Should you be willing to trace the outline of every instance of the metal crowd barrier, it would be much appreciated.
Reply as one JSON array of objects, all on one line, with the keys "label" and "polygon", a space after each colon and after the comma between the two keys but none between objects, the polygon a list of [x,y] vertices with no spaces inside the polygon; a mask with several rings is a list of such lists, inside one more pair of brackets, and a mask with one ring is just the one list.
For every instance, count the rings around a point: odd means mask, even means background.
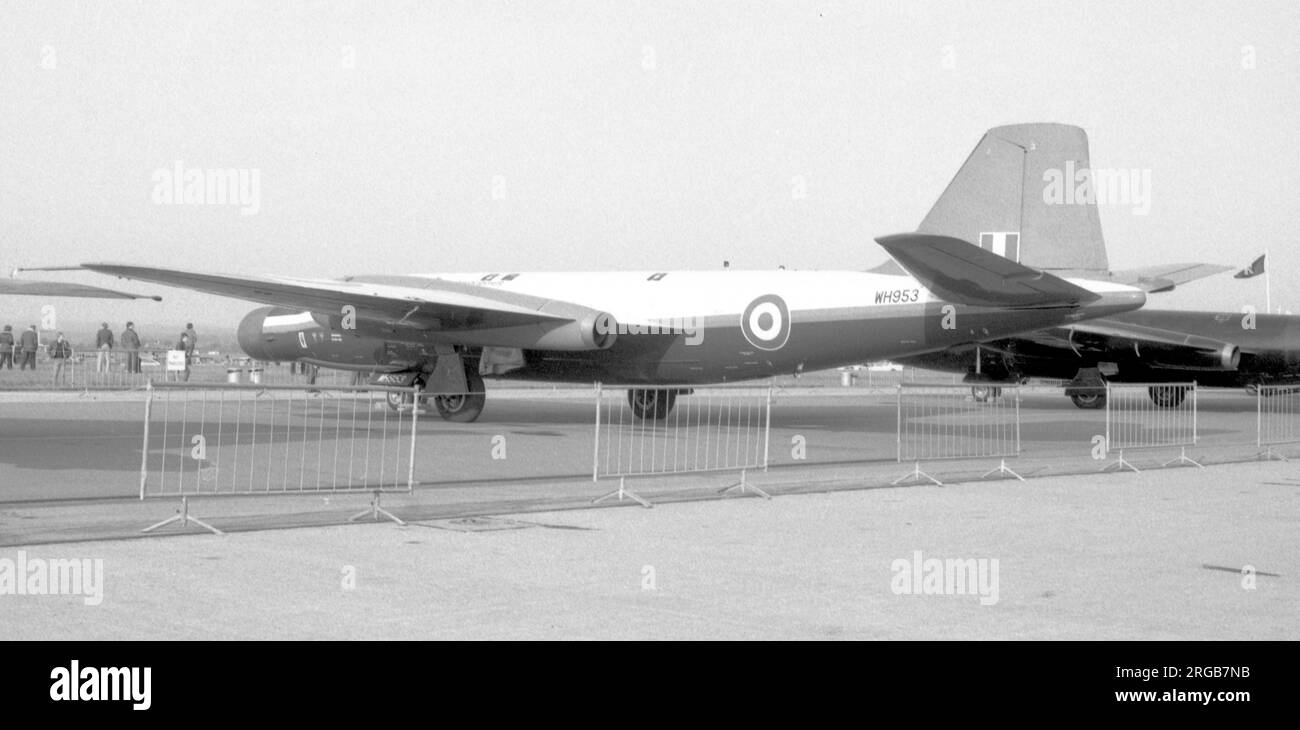
[{"label": "metal crowd barrier", "polygon": [[[649,508],[650,503],[626,489],[627,477],[725,471],[740,471],[740,481],[720,491],[751,491],[767,499],[771,496],[746,480],[748,470],[767,469],[772,395],[772,386],[660,386],[649,390],[631,386],[610,386],[597,383],[593,467],[593,480],[618,477],[619,488],[594,500],[594,504],[612,498],[633,500]],[[638,394],[653,408],[666,406],[663,417],[638,417],[629,401],[628,393]],[[654,397],[671,401],[653,401]]]},{"label": "metal crowd barrier", "polygon": [[409,493],[413,490],[416,453],[415,440],[419,409],[407,407],[395,412],[384,401],[394,393],[407,400],[414,398],[414,389],[376,386],[294,386],[175,383],[151,383],[145,403],[139,498],[181,498],[183,510],[176,516],[145,529],[146,533],[175,521],[217,531],[188,514],[188,499],[195,497],[308,494],[372,493],[371,508],[351,518],[382,516],[402,522],[379,506],[379,494],[394,492]]},{"label": "metal crowd barrier", "polygon": [[270,385],[364,385],[370,374],[319,367],[289,362],[279,363],[237,360],[215,361],[201,357],[190,365],[189,372],[166,370],[166,351],[82,350],[65,359],[49,358],[43,351],[37,354],[36,371],[21,369],[21,359],[15,359],[13,368],[0,370],[0,390],[78,391],[143,390],[149,382],[222,383],[244,383]]},{"label": "metal crowd barrier", "polygon": [[994,474],[1009,475],[1023,481],[1022,477],[1008,466],[1006,459],[1019,456],[1021,450],[1020,427],[1020,385],[995,385],[992,396],[982,403],[974,398],[969,385],[927,384],[899,384],[897,394],[897,459],[900,463],[913,462],[914,469],[893,482],[895,486],[910,479],[927,480],[942,487],[942,482],[920,469],[923,461],[999,458],[999,466],[985,473],[984,479]]},{"label": "metal crowd barrier", "polygon": [[141,368],[141,372],[134,372],[128,367],[130,352],[122,350],[99,351],[80,351],[67,358],[49,358],[43,351],[37,354],[35,370],[21,368],[21,355],[15,357],[13,371],[6,368],[0,372],[0,388],[12,390],[120,390],[144,388],[152,374],[161,373],[160,367]]},{"label": "metal crowd barrier", "polygon": [[1265,459],[1288,460],[1285,456],[1275,451],[1275,447],[1290,444],[1300,443],[1300,385],[1256,386],[1257,416],[1257,445],[1265,450],[1259,455]]},{"label": "metal crowd barrier", "polygon": [[1106,451],[1118,453],[1117,461],[1107,464],[1101,471],[1129,469],[1136,472],[1141,471],[1124,458],[1124,451],[1131,450],[1179,447],[1179,456],[1163,464],[1183,463],[1201,467],[1199,463],[1187,456],[1186,449],[1197,444],[1198,424],[1198,399],[1196,382],[1179,383],[1106,384]]}]

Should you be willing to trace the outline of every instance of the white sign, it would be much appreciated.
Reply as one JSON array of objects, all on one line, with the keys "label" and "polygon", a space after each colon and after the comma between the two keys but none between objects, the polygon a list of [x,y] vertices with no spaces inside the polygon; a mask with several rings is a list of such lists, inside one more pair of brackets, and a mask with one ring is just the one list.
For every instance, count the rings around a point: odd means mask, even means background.
[{"label": "white sign", "polygon": [[167,352],[166,365],[167,372],[182,372],[187,369],[186,354],[185,350],[170,350]]}]

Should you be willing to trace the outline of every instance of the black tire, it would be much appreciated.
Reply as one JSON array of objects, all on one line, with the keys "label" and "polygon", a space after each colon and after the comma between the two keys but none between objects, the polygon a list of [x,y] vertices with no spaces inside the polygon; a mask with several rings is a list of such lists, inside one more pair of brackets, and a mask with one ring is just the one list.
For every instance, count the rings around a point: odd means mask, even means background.
[{"label": "black tire", "polygon": [[629,389],[628,394],[628,400],[634,414],[638,419],[647,420],[665,420],[674,406],[677,393],[671,390],[645,389]]},{"label": "black tire", "polygon": [[[386,401],[390,409],[399,412],[411,406],[412,398],[408,392],[394,392],[390,391],[386,393]],[[425,389],[425,382],[422,377],[418,377],[411,383],[422,391]],[[419,401],[422,406],[427,403],[427,397],[420,395]]]},{"label": "black tire", "polygon": [[1088,410],[1101,409],[1105,407],[1106,403],[1106,396],[1103,391],[1096,393],[1077,393],[1070,395],[1071,400],[1077,408]]},{"label": "black tire", "polygon": [[1161,408],[1176,408],[1181,405],[1186,395],[1186,388],[1179,386],[1150,386],[1148,390],[1149,396],[1155,405]]},{"label": "black tire", "polygon": [[451,422],[466,423],[475,421],[481,414],[486,403],[485,386],[482,376],[478,373],[476,368],[467,367],[465,372],[468,392],[463,394],[453,395],[442,395],[432,396],[436,408],[443,419]]},{"label": "black tire", "polygon": [[401,411],[410,404],[410,396],[405,393],[388,391],[386,394],[386,401],[390,409],[394,411]]}]

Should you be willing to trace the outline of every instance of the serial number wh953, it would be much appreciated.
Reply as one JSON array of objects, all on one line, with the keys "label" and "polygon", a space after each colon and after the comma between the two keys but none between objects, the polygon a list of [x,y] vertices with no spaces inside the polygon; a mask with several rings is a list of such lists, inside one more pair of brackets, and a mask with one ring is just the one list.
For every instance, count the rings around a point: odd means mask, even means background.
[{"label": "serial number wh953", "polygon": [[888,303],[893,304],[919,302],[920,298],[920,293],[918,289],[895,289],[895,290],[876,291],[875,304],[881,304]]}]

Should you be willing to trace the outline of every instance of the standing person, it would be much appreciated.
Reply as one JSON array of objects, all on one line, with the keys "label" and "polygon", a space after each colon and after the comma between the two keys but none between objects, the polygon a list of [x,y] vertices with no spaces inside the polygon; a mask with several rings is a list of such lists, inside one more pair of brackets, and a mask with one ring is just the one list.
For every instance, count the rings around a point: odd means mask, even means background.
[{"label": "standing person", "polygon": [[36,325],[30,325],[28,330],[24,331],[20,337],[19,348],[22,358],[20,362],[20,370],[30,369],[35,371],[36,367],[36,353],[39,346],[39,337],[37,331]]},{"label": "standing person", "polygon": [[98,352],[96,364],[96,373],[108,373],[110,368],[110,352],[114,345],[114,336],[106,321],[101,327],[96,336],[96,348]]},{"label": "standing person", "polygon": [[53,386],[66,385],[65,365],[73,353],[70,343],[66,340],[62,332],[58,332],[56,340],[47,347],[47,354],[54,365]]},{"label": "standing person", "polygon": [[184,336],[187,340],[186,355],[186,373],[185,378],[188,382],[191,367],[197,363],[196,356],[197,336],[192,323],[187,323]]},{"label": "standing person", "polygon": [[6,324],[0,334],[0,369],[6,366],[12,371],[13,365],[15,341],[12,332],[12,325]]},{"label": "standing person", "polygon": [[182,333],[181,337],[176,349],[184,353],[185,357],[184,361],[185,365],[183,377],[184,382],[188,382],[190,375],[192,346],[192,342],[189,338],[188,334]]},{"label": "standing person", "polygon": [[123,348],[127,350],[127,371],[130,373],[141,373],[141,367],[139,351],[141,342],[138,335],[133,328],[133,322],[127,322],[126,327],[120,338],[120,343]]}]

